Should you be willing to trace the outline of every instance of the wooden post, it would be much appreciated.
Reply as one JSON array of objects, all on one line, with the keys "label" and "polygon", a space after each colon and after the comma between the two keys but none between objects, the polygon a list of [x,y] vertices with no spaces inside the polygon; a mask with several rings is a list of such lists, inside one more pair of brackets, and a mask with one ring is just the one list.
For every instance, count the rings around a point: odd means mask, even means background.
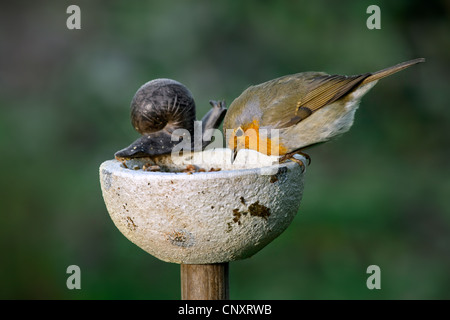
[{"label": "wooden post", "polygon": [[181,300],[225,300],[229,299],[229,279],[228,275],[229,263],[212,264],[180,264],[181,276]]}]

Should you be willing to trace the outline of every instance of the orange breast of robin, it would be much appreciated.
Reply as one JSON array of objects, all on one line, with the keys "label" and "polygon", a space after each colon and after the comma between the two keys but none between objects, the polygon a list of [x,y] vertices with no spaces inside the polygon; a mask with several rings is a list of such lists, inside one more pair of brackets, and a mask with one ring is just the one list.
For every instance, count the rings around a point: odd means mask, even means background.
[{"label": "orange breast of robin", "polygon": [[252,122],[244,124],[240,128],[243,130],[244,134],[239,136],[236,135],[237,130],[234,130],[230,138],[229,143],[230,148],[235,149],[242,149],[242,148],[255,150],[267,155],[283,155],[287,153],[287,148],[282,145],[279,138],[279,130],[275,129],[261,129],[258,120],[254,119]]}]

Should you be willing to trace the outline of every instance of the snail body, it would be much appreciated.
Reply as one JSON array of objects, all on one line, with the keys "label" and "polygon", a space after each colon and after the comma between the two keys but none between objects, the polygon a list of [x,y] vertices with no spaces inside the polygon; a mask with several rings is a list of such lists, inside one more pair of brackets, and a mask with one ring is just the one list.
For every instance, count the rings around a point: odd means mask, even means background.
[{"label": "snail body", "polygon": [[[189,134],[193,138],[196,118],[196,108],[194,99],[192,94],[184,85],[177,81],[169,79],[155,79],[146,83],[138,89],[131,102],[131,122],[133,126],[142,136],[129,146],[115,153],[116,159],[127,159],[143,157],[152,157],[171,153],[174,147],[179,143],[179,139],[173,136],[174,132],[178,129],[184,129],[185,134]],[[210,142],[207,135],[208,129],[217,129],[225,116],[226,110],[224,102],[209,101],[213,108],[202,118],[202,143],[201,147],[205,148]],[[194,139],[191,139],[192,143],[191,149],[194,150]]]}]

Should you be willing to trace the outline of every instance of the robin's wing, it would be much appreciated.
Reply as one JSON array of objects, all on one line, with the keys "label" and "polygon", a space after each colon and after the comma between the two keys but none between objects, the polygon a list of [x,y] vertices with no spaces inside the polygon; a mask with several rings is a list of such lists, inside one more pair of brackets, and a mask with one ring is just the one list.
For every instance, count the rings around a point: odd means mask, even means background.
[{"label": "robin's wing", "polygon": [[289,85],[286,94],[283,98],[277,100],[273,106],[267,106],[266,113],[264,116],[265,123],[278,123],[277,128],[285,128],[296,124],[308,117],[313,113],[321,108],[334,102],[348,94],[361,84],[371,73],[353,76],[328,75],[321,73],[309,73],[305,75],[299,73],[297,81],[301,82],[301,86],[297,86],[302,89],[296,91],[296,86]]}]

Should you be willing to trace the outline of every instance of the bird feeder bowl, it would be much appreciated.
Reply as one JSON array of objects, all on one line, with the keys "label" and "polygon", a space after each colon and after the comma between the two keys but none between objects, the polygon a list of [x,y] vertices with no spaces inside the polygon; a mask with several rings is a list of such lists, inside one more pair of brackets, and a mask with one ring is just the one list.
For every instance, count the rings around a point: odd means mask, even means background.
[{"label": "bird feeder bowl", "polygon": [[[152,172],[146,171],[148,159],[140,158],[125,161],[109,160],[100,165],[100,179],[103,196],[109,214],[116,227],[132,242],[156,258],[168,262],[182,264],[215,264],[248,258],[260,250],[282,233],[289,225],[297,213],[303,192],[304,168],[295,162],[289,161],[279,165],[276,157],[267,156],[252,150],[241,150],[232,164],[230,149],[212,149],[176,157],[168,156],[158,160],[161,171]],[[186,168],[196,168],[186,172]]]},{"label": "bird feeder bowl", "polygon": [[[144,84],[136,93],[131,104],[131,116],[133,127],[142,135],[135,142],[115,154],[116,160],[105,161],[100,167],[100,179],[103,196],[108,211],[114,224],[128,239],[147,252],[161,260],[181,264],[181,285],[182,299],[225,299],[229,298],[228,281],[228,262],[248,258],[260,250],[284,231],[296,215],[302,196],[303,188],[304,166],[290,160],[280,163],[278,158],[247,149],[240,150],[233,161],[235,150],[207,148],[212,140],[212,135],[222,121],[227,110],[223,101],[210,101],[212,107],[199,124],[196,120],[195,103],[189,90],[179,82],[169,79],[155,79]],[[178,137],[183,139],[182,155],[178,150]],[[187,139],[193,134],[194,140]]]}]

